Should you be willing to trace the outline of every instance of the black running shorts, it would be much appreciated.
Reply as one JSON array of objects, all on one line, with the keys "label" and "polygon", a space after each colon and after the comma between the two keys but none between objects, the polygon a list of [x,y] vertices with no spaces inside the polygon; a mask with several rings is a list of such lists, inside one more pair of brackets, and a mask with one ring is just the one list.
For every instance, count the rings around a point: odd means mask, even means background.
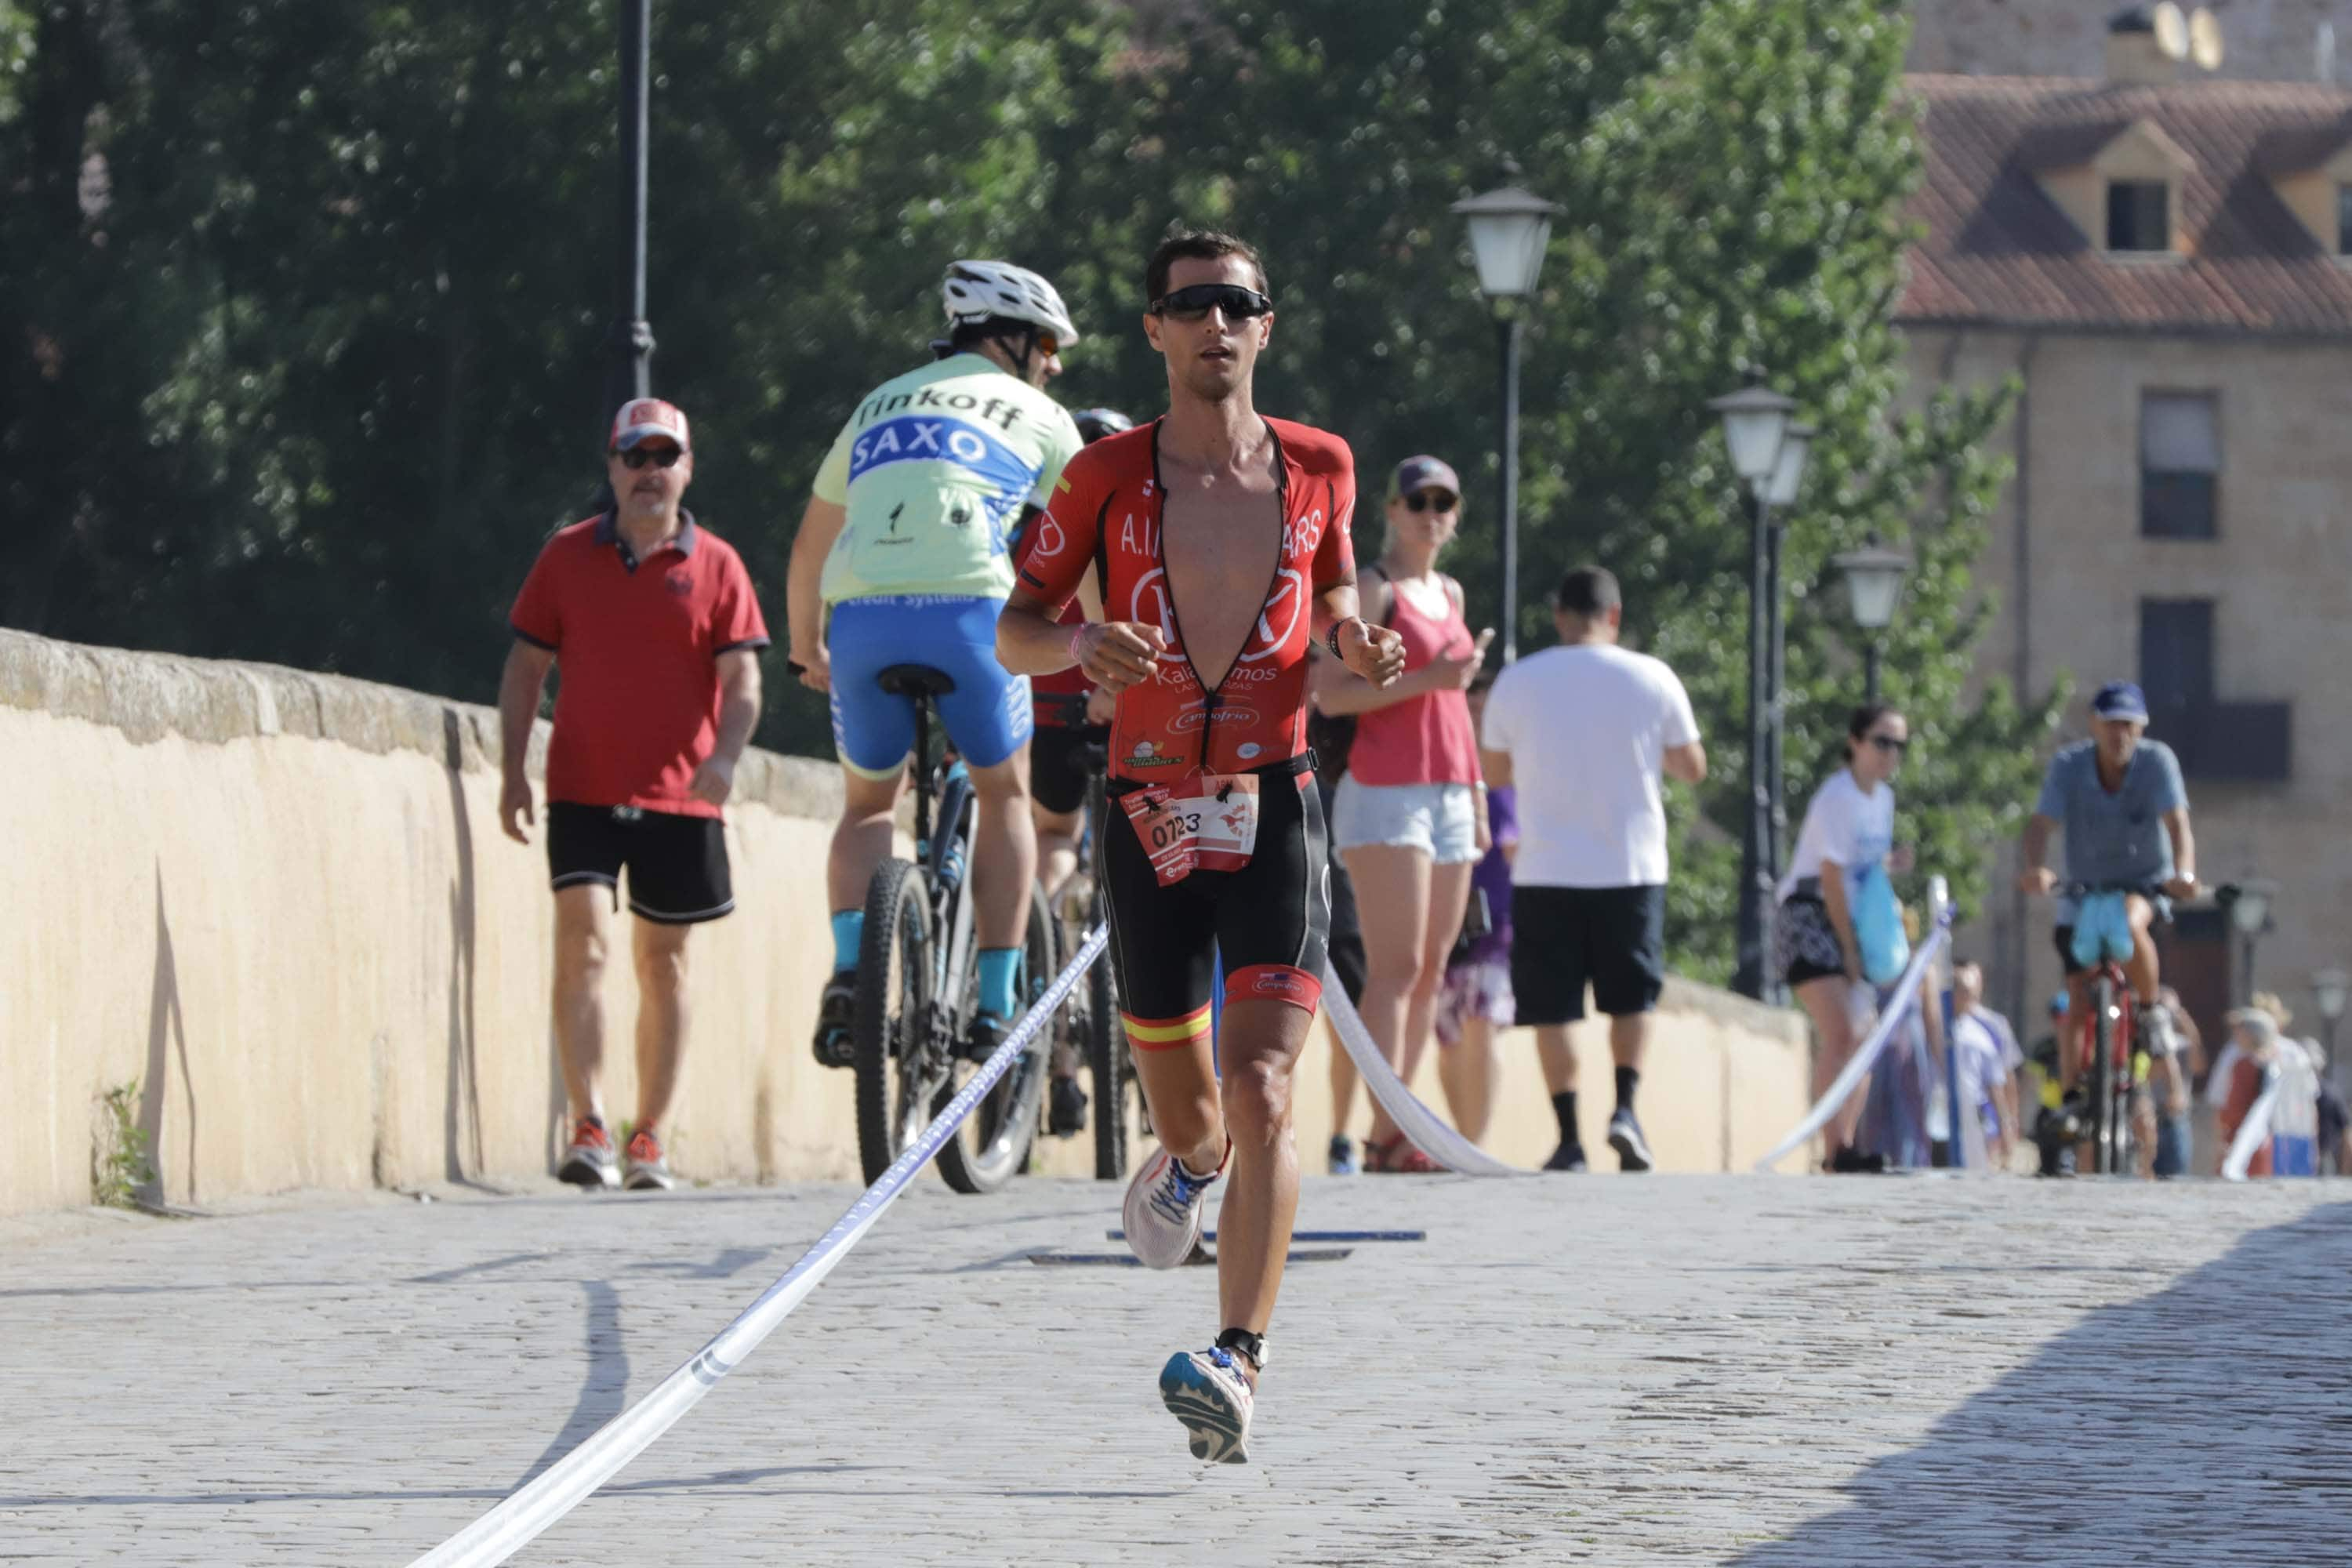
[{"label": "black running shorts", "polygon": [[547,805],[547,846],[553,889],[596,883],[613,889],[616,908],[621,872],[627,868],[630,910],[642,918],[661,923],[689,924],[720,918],[733,910],[730,870],[721,820],[629,806],[599,806],[552,801]]},{"label": "black running shorts", "polygon": [[1089,779],[1087,745],[1103,746],[1108,742],[1108,727],[1040,723],[1031,738],[1031,797],[1048,813],[1066,814],[1076,811],[1083,805]]},{"label": "black running shorts", "polygon": [[1257,841],[1249,865],[1236,871],[1195,870],[1173,885],[1160,886],[1132,823],[1114,801],[1102,835],[1102,869],[1125,1026],[1136,1049],[1183,1048],[1210,1036],[1213,967],[1222,955],[1225,1002],[1276,999],[1314,1013],[1319,1003],[1327,956],[1330,915],[1327,836],[1320,799],[1305,757],[1263,770]]},{"label": "black running shorts", "polygon": [[1576,1022],[1585,1016],[1584,994],[1589,981],[1598,1012],[1615,1017],[1651,1012],[1663,990],[1664,885],[1597,889],[1515,884],[1512,892],[1512,979],[1517,1023],[1529,1026]]}]

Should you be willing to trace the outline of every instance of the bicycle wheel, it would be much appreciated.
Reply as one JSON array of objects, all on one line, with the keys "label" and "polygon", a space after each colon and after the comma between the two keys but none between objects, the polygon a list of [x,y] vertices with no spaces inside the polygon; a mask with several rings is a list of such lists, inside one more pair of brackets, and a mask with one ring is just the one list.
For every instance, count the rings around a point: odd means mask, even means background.
[{"label": "bicycle wheel", "polygon": [[862,1171],[868,1184],[879,1178],[927,1124],[935,1092],[948,1079],[944,1055],[933,1043],[934,1001],[931,917],[926,880],[919,867],[893,858],[877,868],[869,888],[856,977],[856,1009],[853,1035],[856,1117]]},{"label": "bicycle wheel", "polygon": [[[1125,1180],[1129,1157],[1129,1088],[1135,1075],[1118,1014],[1117,991],[1110,955],[1107,948],[1089,971],[1086,991],[1085,1045],[1094,1093],[1095,1176],[1101,1181]],[[1098,891],[1089,906],[1090,921],[1097,925],[1105,920],[1105,903]]]},{"label": "bicycle wheel", "polygon": [[[1050,1037],[1043,1027],[1036,1029],[995,1086],[984,1096],[955,1134],[941,1148],[939,1163],[942,1177],[958,1192],[975,1194],[994,1192],[1024,1167],[1039,1124],[1049,1063]],[[1033,887],[1024,949],[1020,1016],[1025,1016],[1054,977],[1056,969],[1051,921],[1042,894]],[[978,1064],[957,1062],[948,1083],[938,1089],[933,1110],[935,1115],[978,1069]]]},{"label": "bicycle wheel", "polygon": [[2111,1174],[2116,1168],[2116,1124],[2112,1060],[2114,991],[2109,978],[2103,971],[2095,977],[2091,992],[2091,1058],[2087,1097],[2092,1117],[2091,1134],[2095,1174]]}]

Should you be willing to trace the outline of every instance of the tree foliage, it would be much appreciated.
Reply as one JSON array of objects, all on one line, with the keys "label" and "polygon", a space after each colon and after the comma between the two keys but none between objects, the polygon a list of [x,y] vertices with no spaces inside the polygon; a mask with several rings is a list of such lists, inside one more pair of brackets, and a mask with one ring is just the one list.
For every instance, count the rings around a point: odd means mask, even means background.
[{"label": "tree foliage", "polygon": [[[1918,563],[1886,653],[1887,685],[1920,736],[1903,800],[1927,866],[1979,892],[1985,844],[2015,816],[2049,705],[1975,682],[1973,649],[1990,609],[1969,577],[2002,470],[1985,445],[2000,396],[1907,401],[1893,312],[1919,149],[1900,87],[1900,8],[1878,0],[871,0],[857,8],[663,0],[656,7],[651,260],[656,384],[698,421],[697,512],[742,549],[779,622],[785,548],[819,456],[859,392],[920,358],[944,259],[1003,254],[1054,275],[1087,331],[1058,393],[1148,414],[1165,386],[1136,325],[1143,254],[1171,222],[1219,223],[1263,243],[1280,310],[1260,403],[1348,436],[1366,477],[1359,549],[1378,549],[1380,475],[1409,452],[1444,454],[1472,480],[1458,571],[1482,619],[1497,614],[1494,331],[1448,205],[1507,172],[1565,206],[1527,324],[1520,641],[1549,639],[1539,593],[1577,560],[1604,561],[1626,581],[1632,631],[1690,684],[1715,762],[1714,781],[1678,808],[1671,940],[1686,968],[1727,971],[1744,757],[1747,532],[1705,401],[1762,366],[1822,429],[1805,496],[1789,517],[1790,780],[1801,810],[1860,684],[1827,560],[1874,531]],[[446,0],[244,0],[232,25],[210,0],[0,2],[0,621],[63,637],[327,668],[483,700],[493,691],[509,595],[547,530],[582,514],[596,478],[617,209],[612,0],[524,0],[488,10]],[[776,671],[764,741],[822,751],[824,715]]]}]

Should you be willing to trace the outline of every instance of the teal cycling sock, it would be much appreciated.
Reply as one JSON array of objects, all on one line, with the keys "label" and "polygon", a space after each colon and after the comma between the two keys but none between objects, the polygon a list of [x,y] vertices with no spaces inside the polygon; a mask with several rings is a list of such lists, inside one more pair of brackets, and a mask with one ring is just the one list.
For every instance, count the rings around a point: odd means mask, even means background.
[{"label": "teal cycling sock", "polygon": [[984,949],[978,952],[979,1010],[1000,1019],[1011,1020],[1016,1011],[1016,978],[1023,950],[1016,948]]},{"label": "teal cycling sock", "polygon": [[854,970],[857,964],[865,918],[863,910],[835,911],[830,917],[835,943],[836,970]]}]

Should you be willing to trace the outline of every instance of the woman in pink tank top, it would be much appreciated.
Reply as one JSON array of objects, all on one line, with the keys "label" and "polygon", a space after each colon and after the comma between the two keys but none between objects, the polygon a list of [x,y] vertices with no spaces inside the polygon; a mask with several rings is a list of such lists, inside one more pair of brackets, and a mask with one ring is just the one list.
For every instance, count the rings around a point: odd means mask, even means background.
[{"label": "woman in pink tank top", "polygon": [[[1464,616],[1462,587],[1434,565],[1460,522],[1460,486],[1454,470],[1438,459],[1420,456],[1399,466],[1389,488],[1387,549],[1359,583],[1366,616],[1397,631],[1405,643],[1407,673],[1390,688],[1375,689],[1329,660],[1318,662],[1312,700],[1325,715],[1356,719],[1356,732],[1333,804],[1331,832],[1355,888],[1368,962],[1360,1012],[1384,1058],[1410,1083],[1433,1037],[1435,1000],[1448,954],[1462,926],[1473,870],[1490,842],[1485,798],[1466,690],[1478,670],[1493,630],[1472,636]],[[1409,1144],[1376,1102],[1362,1168],[1370,1171],[1427,1171],[1438,1168]],[[1344,1168],[1346,1127],[1357,1077],[1344,1052],[1333,1052],[1334,1170]]]}]

